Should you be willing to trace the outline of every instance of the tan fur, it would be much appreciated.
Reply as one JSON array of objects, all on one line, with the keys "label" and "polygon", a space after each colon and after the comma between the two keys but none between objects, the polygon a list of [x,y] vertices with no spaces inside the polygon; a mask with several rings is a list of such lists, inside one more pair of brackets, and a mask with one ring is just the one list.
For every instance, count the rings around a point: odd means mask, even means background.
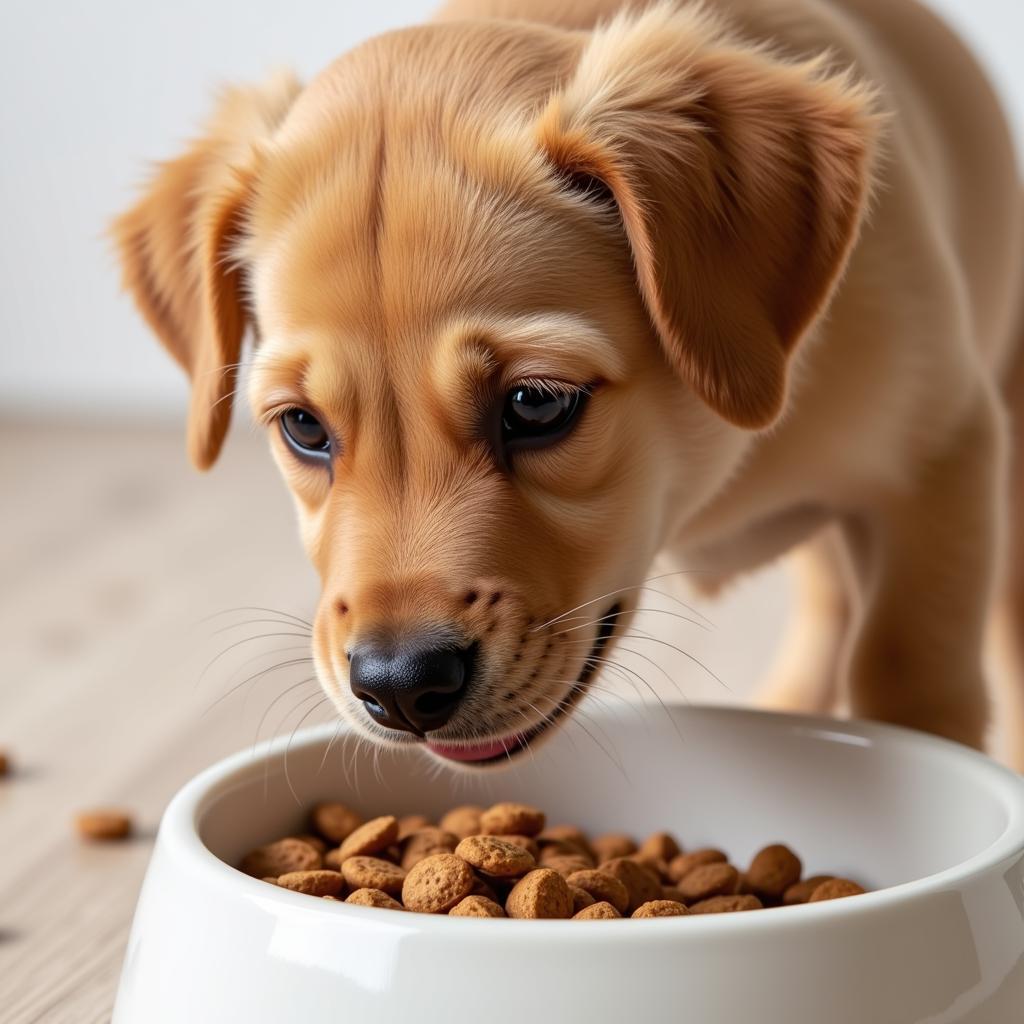
[{"label": "tan fur", "polygon": [[[379,737],[348,690],[345,650],[370,632],[455,625],[481,652],[469,699],[436,739],[503,736],[535,723],[567,700],[609,607],[621,604],[621,636],[652,558],[662,550],[726,579],[806,542],[804,622],[771,690],[776,704],[831,707],[846,694],[854,711],[982,745],[987,720],[981,642],[1002,548],[1008,439],[999,384],[1018,337],[1022,251],[1022,197],[1006,127],[988,84],[954,36],[912,0],[724,0],[704,7],[588,0],[455,0],[431,24],[379,37],[347,54],[301,91],[290,84],[232,94],[199,144],[160,173],[146,197],[117,223],[127,283],[150,323],[194,379],[189,445],[196,463],[209,466],[222,443],[243,326],[250,318],[259,331],[249,396],[263,422],[298,404],[328,423],[342,448],[331,473],[298,463],[271,428],[275,456],[295,496],[305,545],[324,582],[314,642],[321,680],[346,718]],[[594,395],[576,430],[557,447],[497,460],[482,423],[502,392],[524,378],[593,386]],[[1022,634],[1018,585],[1009,583],[1011,619]]]}]

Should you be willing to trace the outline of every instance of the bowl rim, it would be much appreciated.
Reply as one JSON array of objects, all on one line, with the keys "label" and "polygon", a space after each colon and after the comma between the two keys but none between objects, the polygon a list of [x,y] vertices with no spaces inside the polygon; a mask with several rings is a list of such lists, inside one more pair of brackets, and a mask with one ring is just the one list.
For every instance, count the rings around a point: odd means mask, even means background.
[{"label": "bowl rim", "polygon": [[[938,893],[964,887],[1016,857],[1024,857],[1024,778],[984,754],[950,740],[898,726],[864,720],[846,720],[725,705],[673,705],[671,710],[690,716],[755,719],[777,729],[797,729],[836,742],[873,743],[905,743],[955,759],[1000,799],[1008,814],[1005,828],[988,846],[967,859],[940,872],[847,899],[772,908],[753,914],[715,914],[646,919],[639,922],[641,929],[676,929],[678,939],[688,935],[704,938],[722,932],[786,929],[835,919],[875,913],[918,902]],[[163,815],[156,843],[200,878],[222,887],[241,886],[239,896],[262,904],[272,913],[306,913],[336,917],[341,925],[348,921],[405,933],[444,933],[453,940],[457,933],[448,929],[492,928],[487,920],[412,913],[381,914],[379,909],[312,899],[308,895],[268,885],[218,858],[199,837],[199,823],[205,804],[235,776],[280,753],[318,743],[338,732],[337,723],[327,723],[304,729],[290,737],[279,736],[223,758],[194,776],[172,798]],[[582,941],[609,940],[605,929],[578,928],[579,923],[566,920],[517,920],[514,927],[498,929],[504,940],[533,942],[566,934],[563,927],[570,925],[573,936]]]}]

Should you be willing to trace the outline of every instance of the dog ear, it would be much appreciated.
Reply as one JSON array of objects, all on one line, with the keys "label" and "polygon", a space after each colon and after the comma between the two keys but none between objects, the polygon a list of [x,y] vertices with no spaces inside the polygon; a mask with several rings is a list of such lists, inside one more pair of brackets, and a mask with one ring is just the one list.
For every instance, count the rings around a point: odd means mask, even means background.
[{"label": "dog ear", "polygon": [[768,426],[783,409],[788,355],[826,303],[845,266],[866,205],[873,151],[880,118],[872,111],[873,95],[846,76],[826,74],[823,59],[795,64],[732,40],[718,23],[700,10],[659,5],[638,16],[623,15],[591,34],[572,78],[553,95],[537,123],[541,147],[566,182],[599,180],[615,199],[635,265],[639,288],[670,363],[707,403],[730,422],[750,429]]},{"label": "dog ear", "polygon": [[260,143],[267,139],[286,113],[300,88],[292,76],[282,73],[262,87],[229,89],[222,97],[206,131],[181,157],[160,165],[141,201],[114,221],[112,232],[123,269],[123,281],[150,327],[191,378],[192,389],[188,422],[188,451],[196,467],[206,470],[216,460],[228,428],[242,342],[248,320],[241,271],[235,259],[235,249],[244,234],[248,206],[252,196]]}]

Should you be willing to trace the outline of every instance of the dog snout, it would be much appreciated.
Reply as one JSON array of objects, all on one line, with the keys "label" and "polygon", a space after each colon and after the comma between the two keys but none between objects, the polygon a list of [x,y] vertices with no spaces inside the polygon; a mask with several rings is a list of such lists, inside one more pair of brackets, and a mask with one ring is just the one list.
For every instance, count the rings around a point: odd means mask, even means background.
[{"label": "dog snout", "polygon": [[350,652],[350,684],[353,694],[362,702],[372,719],[382,725],[420,735],[442,727],[449,721],[466,693],[472,675],[476,646],[460,647],[451,642],[422,639],[408,639],[401,641],[367,641],[355,645]]}]

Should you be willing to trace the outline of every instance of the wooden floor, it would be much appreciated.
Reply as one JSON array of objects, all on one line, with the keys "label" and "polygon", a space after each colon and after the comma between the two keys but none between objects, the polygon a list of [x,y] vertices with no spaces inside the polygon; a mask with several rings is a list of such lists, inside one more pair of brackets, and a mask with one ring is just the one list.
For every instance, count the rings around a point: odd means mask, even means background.
[{"label": "wooden floor", "polygon": [[[176,789],[208,763],[262,738],[330,717],[309,677],[304,630],[279,611],[308,618],[317,590],[296,538],[291,506],[260,438],[237,428],[220,464],[206,477],[187,466],[178,428],[69,422],[40,428],[0,422],[0,647],[6,659],[0,678],[0,745],[11,757],[15,772],[0,784],[0,1020],[5,1024],[95,1024],[109,1020],[131,914],[162,809]],[[726,603],[703,608],[716,624],[714,631],[695,630],[656,612],[637,625],[682,645],[709,670],[660,646],[649,653],[665,670],[646,672],[660,698],[729,701],[742,697],[762,669],[783,619],[786,592],[777,574],[743,586]],[[76,839],[71,822],[77,809],[106,805],[129,807],[139,824],[138,838],[124,845],[89,846]],[[255,672],[285,661],[299,661],[251,680],[232,694],[230,690]],[[202,675],[204,664],[223,651],[223,655]],[[278,611],[229,611],[249,607]]]}]

